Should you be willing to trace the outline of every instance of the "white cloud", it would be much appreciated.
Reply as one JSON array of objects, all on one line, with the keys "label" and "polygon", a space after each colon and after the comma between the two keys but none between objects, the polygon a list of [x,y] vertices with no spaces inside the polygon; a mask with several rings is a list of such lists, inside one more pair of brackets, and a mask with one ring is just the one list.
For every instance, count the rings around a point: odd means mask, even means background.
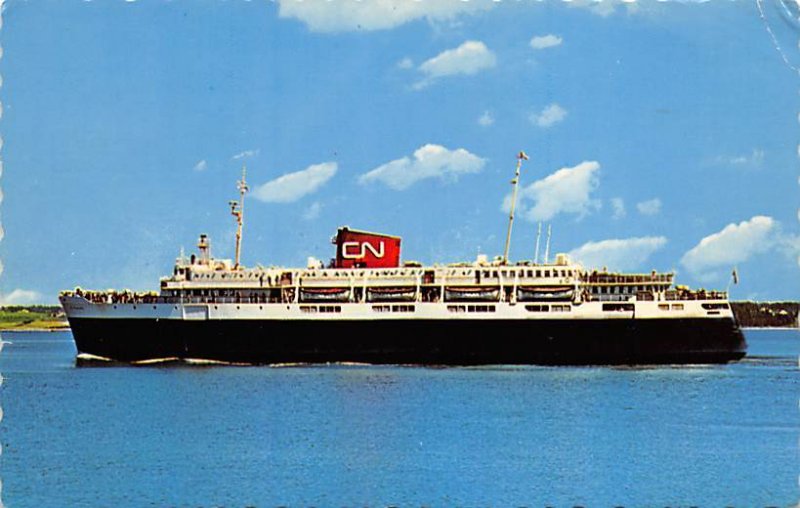
[{"label": "white cloud", "polygon": [[440,0],[430,1],[398,0],[341,0],[337,1],[323,0],[279,0],[279,16],[283,18],[295,18],[305,23],[312,32],[336,32],[361,30],[368,31],[390,29],[418,19],[425,19],[430,22],[440,22],[453,21],[461,15],[474,13],[492,8],[494,2],[484,1]]},{"label": "white cloud", "polygon": [[480,116],[478,120],[478,124],[482,126],[489,126],[493,124],[495,120],[493,116],[490,111],[487,110]]},{"label": "white cloud", "polygon": [[700,273],[707,270],[722,267],[731,267],[747,260],[754,255],[769,250],[774,244],[774,234],[776,230],[776,222],[770,216],[754,216],[750,220],[729,224],[720,231],[704,237],[697,245],[684,254],[680,263],[694,273]]},{"label": "white cloud", "polygon": [[42,294],[36,291],[21,289],[16,289],[5,295],[0,295],[0,305],[28,305],[42,302]]},{"label": "white cloud", "polygon": [[258,149],[252,149],[243,151],[232,156],[232,160],[237,160],[246,158],[250,158],[254,157],[260,153],[260,149],[256,148]]},{"label": "white cloud", "polygon": [[530,46],[534,49],[538,50],[543,49],[554,47],[560,45],[563,41],[561,37],[551,34],[541,36],[534,36],[530,41]]},{"label": "white cloud", "polygon": [[314,202],[306,209],[302,216],[303,220],[313,220],[319,217],[322,207],[322,205],[318,202]]},{"label": "white cloud", "polygon": [[750,155],[741,155],[734,157],[730,158],[729,163],[736,165],[752,165],[759,166],[763,163],[764,155],[764,150],[760,149],[754,148]]},{"label": "white cloud", "polygon": [[409,69],[413,68],[414,65],[412,59],[408,57],[406,57],[402,59],[395,65],[400,69]]},{"label": "white cloud", "polygon": [[557,104],[554,103],[544,108],[540,113],[533,113],[529,116],[529,120],[540,127],[546,128],[563,121],[567,114],[567,111]]},{"label": "white cloud", "polygon": [[661,248],[667,243],[667,239],[661,235],[657,237],[643,237],[623,239],[611,239],[595,242],[589,242],[569,252],[569,256],[589,269],[604,267],[614,271],[624,271],[640,269],[645,261],[657,250]]},{"label": "white cloud", "polygon": [[457,48],[446,50],[434,57],[422,63],[419,67],[419,71],[427,76],[422,80],[416,83],[413,88],[419,90],[429,85],[438,79],[443,77],[459,75],[473,75],[483,70],[493,67],[496,63],[496,58],[493,52],[481,41],[466,41]]},{"label": "white cloud", "polygon": [[273,180],[256,187],[253,192],[254,197],[264,202],[283,203],[293,202],[316,191],[336,174],[338,166],[336,162],[326,162],[319,164],[312,165],[303,170],[283,175]]},{"label": "white cloud", "polygon": [[719,155],[711,160],[711,164],[716,165],[723,165],[743,167],[751,167],[758,168],[763,165],[765,154],[764,150],[759,148],[753,148],[749,154],[727,155]]},{"label": "white cloud", "polygon": [[655,198],[637,203],[636,207],[639,212],[643,215],[655,215],[659,213],[661,209],[662,204],[659,198]]},{"label": "white cloud", "polygon": [[207,168],[207,164],[206,160],[201,160],[193,167],[194,171],[205,171]]},{"label": "white cloud", "polygon": [[439,145],[427,144],[414,151],[413,158],[407,156],[384,164],[360,176],[358,180],[360,184],[366,184],[377,181],[383,183],[394,190],[404,190],[420,180],[431,178],[435,178],[456,180],[460,174],[476,173],[482,170],[486,161],[462,148],[451,150]]},{"label": "white cloud", "polygon": [[[533,221],[546,221],[561,213],[577,214],[580,218],[600,206],[599,201],[591,199],[591,194],[599,185],[598,171],[601,165],[595,161],[585,161],[573,167],[562,168],[546,177],[531,184],[520,191],[520,208],[526,219]],[[509,211],[511,196],[507,195],[503,205],[504,211]]]},{"label": "white cloud", "polygon": [[565,0],[566,6],[573,7],[584,8],[597,15],[603,17],[608,17],[616,12],[616,7],[620,5],[626,5],[629,13],[636,11],[638,7],[636,3],[629,0]]},{"label": "white cloud", "polygon": [[612,218],[616,220],[616,219],[620,219],[626,217],[626,211],[624,201],[622,198],[611,198],[611,204],[613,209],[613,213]]}]

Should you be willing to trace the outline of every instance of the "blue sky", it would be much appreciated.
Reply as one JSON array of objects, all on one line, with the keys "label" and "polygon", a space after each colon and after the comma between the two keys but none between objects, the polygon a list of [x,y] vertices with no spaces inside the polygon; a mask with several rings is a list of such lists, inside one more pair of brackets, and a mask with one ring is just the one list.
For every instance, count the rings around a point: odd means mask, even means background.
[{"label": "blue sky", "polygon": [[533,259],[537,222],[553,225],[552,252],[569,252],[587,265],[637,271],[675,270],[681,284],[725,289],[735,265],[741,278],[732,298],[797,299],[800,286],[800,181],[796,36],[779,4],[746,2],[669,3],[420,1],[130,2],[18,2],[5,2],[2,33],[2,222],[0,301],[6,303],[55,302],[59,290],[73,287],[155,289],[182,246],[191,252],[199,232],[210,234],[214,255],[232,258],[235,226],[227,202],[236,197],[236,180],[245,162],[252,191],[245,206],[244,264],[303,266],[307,257],[332,258],[331,236],[341,224],[403,236],[403,259],[442,263],[502,254],[507,217],[505,210],[517,152],[526,150],[511,259]]}]

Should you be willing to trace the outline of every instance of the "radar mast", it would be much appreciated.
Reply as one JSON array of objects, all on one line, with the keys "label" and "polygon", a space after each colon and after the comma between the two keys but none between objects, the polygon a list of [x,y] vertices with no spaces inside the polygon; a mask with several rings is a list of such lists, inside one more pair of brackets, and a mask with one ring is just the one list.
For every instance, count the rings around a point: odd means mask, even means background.
[{"label": "radar mast", "polygon": [[528,160],[529,158],[522,150],[517,156],[517,162],[515,176],[511,182],[513,186],[512,200],[511,204],[508,229],[503,258],[503,263],[504,265],[508,264],[508,259],[511,237],[517,195],[521,164],[523,160]]}]

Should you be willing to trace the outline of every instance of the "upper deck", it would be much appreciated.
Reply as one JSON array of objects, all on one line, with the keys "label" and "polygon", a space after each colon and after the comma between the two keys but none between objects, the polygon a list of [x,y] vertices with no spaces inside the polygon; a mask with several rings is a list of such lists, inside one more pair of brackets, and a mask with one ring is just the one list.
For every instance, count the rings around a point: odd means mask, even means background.
[{"label": "upper deck", "polygon": [[570,301],[575,303],[595,301],[614,302],[694,300],[727,300],[726,292],[697,290],[693,291],[681,286],[673,287],[673,273],[626,274],[584,269],[560,254],[554,264],[519,263],[515,265],[492,264],[482,261],[423,267],[416,265],[388,268],[324,268],[318,265],[304,268],[260,267],[254,268],[234,267],[225,260],[205,260],[177,261],[172,276],[161,278],[160,292],[138,293],[127,291],[79,291],[88,300],[103,303],[131,302],[156,303],[195,302],[199,303],[238,302],[268,303],[337,302],[348,303],[371,302],[440,302],[476,301],[497,302]]}]

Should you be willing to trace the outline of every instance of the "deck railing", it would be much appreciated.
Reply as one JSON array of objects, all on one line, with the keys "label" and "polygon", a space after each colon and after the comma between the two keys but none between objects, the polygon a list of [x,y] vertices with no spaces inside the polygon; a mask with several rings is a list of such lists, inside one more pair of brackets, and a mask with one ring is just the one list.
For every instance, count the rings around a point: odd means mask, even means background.
[{"label": "deck railing", "polygon": [[[111,291],[94,291],[77,289],[73,291],[63,291],[60,295],[71,297],[75,296],[83,298],[92,303],[101,304],[239,304],[291,303],[293,298],[287,301],[274,293],[248,294],[219,296],[213,295],[164,296],[153,292]],[[682,289],[680,290],[669,290],[662,293],[647,293],[648,297],[643,297],[642,292],[632,295],[592,295],[589,301],[626,301],[630,299],[645,300],[685,301],[700,300],[727,300],[729,294],[724,291],[691,290]]]}]

